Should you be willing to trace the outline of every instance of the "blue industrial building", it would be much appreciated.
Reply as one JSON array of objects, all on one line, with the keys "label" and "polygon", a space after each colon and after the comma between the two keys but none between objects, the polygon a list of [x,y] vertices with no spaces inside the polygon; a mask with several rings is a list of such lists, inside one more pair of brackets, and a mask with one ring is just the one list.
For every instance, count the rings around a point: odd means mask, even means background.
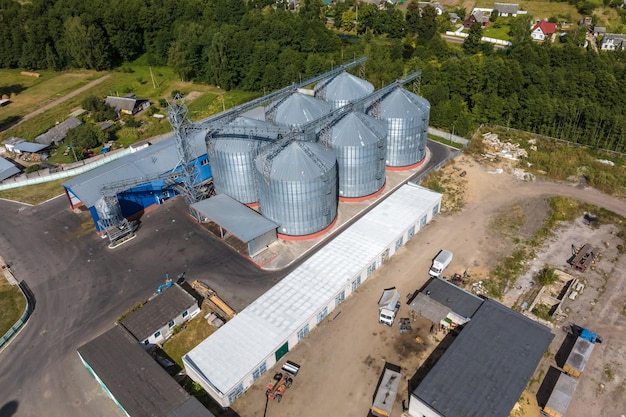
[{"label": "blue industrial building", "polygon": [[[96,208],[96,203],[105,195],[116,196],[124,218],[133,219],[179,193],[181,178],[176,174],[182,170],[182,162],[178,153],[173,135],[157,143],[150,145],[72,179],[63,184],[72,208],[84,206],[89,209],[98,233],[103,230],[98,221],[100,216]],[[199,184],[209,181],[212,177],[205,141],[205,132],[200,130],[190,137],[190,147],[195,167],[198,174],[197,183]]]}]

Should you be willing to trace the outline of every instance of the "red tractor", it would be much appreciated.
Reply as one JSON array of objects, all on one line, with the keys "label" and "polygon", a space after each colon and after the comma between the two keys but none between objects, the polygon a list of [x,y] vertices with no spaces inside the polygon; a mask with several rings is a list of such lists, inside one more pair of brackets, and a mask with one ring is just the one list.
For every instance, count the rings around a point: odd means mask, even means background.
[{"label": "red tractor", "polygon": [[275,374],[271,382],[267,386],[266,395],[268,399],[273,401],[280,402],[284,393],[287,388],[291,387],[293,380],[290,376],[279,372]]}]

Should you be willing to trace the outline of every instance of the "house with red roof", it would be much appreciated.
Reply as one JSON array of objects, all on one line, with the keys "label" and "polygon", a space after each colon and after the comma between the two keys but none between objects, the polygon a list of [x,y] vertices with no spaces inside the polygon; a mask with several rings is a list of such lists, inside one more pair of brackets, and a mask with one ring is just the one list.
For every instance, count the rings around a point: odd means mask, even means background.
[{"label": "house with red roof", "polygon": [[542,20],[536,23],[533,27],[531,31],[531,36],[533,40],[543,41],[546,37],[551,36],[556,32],[557,24],[545,21]]}]

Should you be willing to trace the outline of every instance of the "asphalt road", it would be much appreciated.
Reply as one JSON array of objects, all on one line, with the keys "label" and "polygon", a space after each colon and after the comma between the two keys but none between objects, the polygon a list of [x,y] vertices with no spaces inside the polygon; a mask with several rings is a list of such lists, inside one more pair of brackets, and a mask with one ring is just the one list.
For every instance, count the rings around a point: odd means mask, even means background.
[{"label": "asphalt road", "polygon": [[227,299],[236,310],[243,308],[278,281],[287,271],[269,273],[261,270],[201,229],[189,215],[183,200],[178,197],[144,216],[137,238],[114,250],[107,249],[108,240],[101,239],[95,233],[88,213],[77,214],[71,211],[65,198],[61,197],[34,208],[0,200],[0,250],[18,280],[24,279],[36,297],[35,310],[24,329],[0,355],[0,416],[122,416],[121,412],[106,395],[79,360],[76,349],[112,326],[117,318],[137,302],[146,299],[166,278],[166,274],[173,278],[184,272],[187,280],[203,279]]},{"label": "asphalt road", "polygon": [[[183,199],[177,198],[144,215],[136,238],[113,250],[107,248],[108,240],[97,237],[89,212],[73,213],[63,196],[38,206],[29,206],[0,200],[0,251],[18,280],[25,280],[36,297],[35,310],[23,330],[0,355],[0,417],[81,416],[99,417],[123,415],[80,362],[76,349],[112,326],[117,318],[135,304],[149,297],[168,276],[174,279],[183,272],[187,280],[202,279],[218,292],[235,310],[241,310],[273,285],[305,259],[300,259],[285,270],[274,272],[264,271],[223,244],[199,226],[190,216]],[[450,148],[429,140],[430,159],[425,168],[434,166],[449,154]]]}]

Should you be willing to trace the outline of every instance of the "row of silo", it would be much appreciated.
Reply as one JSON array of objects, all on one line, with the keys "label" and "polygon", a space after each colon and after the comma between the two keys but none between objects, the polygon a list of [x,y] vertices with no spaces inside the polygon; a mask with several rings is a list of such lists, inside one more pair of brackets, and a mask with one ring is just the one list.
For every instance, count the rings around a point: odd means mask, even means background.
[{"label": "row of silo", "polygon": [[[334,222],[337,212],[337,196],[342,199],[359,199],[379,192],[385,184],[385,167],[411,167],[423,160],[425,156],[429,106],[426,100],[401,88],[394,88],[365,113],[354,110],[342,113],[337,119],[316,131],[319,141],[279,141],[272,146],[262,147],[276,137],[263,131],[270,131],[270,123],[241,117],[215,134],[211,140],[207,140],[216,193],[225,193],[245,204],[259,203],[261,214],[279,224],[279,234],[297,237],[312,235],[324,230]],[[272,124],[295,128],[311,123],[335,109],[366,96],[374,90],[371,84],[347,73],[343,73],[329,81],[320,83],[321,87],[315,90],[315,97],[297,92],[269,105],[266,117]]]}]

